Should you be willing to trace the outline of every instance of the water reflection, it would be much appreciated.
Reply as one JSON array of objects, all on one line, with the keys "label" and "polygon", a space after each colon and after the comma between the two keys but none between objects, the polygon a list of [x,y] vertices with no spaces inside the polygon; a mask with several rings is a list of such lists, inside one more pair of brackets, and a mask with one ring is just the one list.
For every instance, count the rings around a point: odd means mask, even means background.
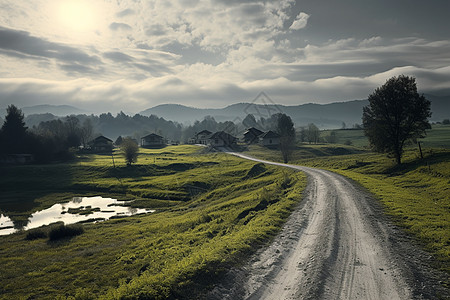
[{"label": "water reflection", "polygon": [[[134,208],[126,206],[122,206],[128,201],[120,201],[112,198],[94,197],[74,197],[71,202],[60,204],[56,204],[47,209],[33,213],[29,219],[28,224],[22,228],[26,230],[61,221],[68,224],[92,220],[95,221],[107,220],[112,217],[119,216],[129,216],[139,214],[155,212],[153,211],[155,210]],[[6,235],[15,232],[16,230],[12,221],[6,216],[0,214],[0,235]]]},{"label": "water reflection", "polygon": [[14,232],[17,230],[14,228],[14,224],[13,222],[9,217],[5,216],[2,214],[0,214],[0,235],[7,234],[9,234]]}]

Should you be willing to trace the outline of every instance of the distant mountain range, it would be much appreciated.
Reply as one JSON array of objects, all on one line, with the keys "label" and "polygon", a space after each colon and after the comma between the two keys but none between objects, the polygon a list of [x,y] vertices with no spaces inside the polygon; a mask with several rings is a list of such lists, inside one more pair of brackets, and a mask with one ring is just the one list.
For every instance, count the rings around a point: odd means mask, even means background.
[{"label": "distant mountain range", "polygon": [[55,116],[64,116],[73,115],[84,114],[88,113],[87,111],[71,106],[67,105],[35,105],[37,106],[33,106],[25,107],[21,108],[23,113],[26,115],[37,114],[42,114],[49,113]]},{"label": "distant mountain range", "polygon": [[[210,116],[221,122],[226,121],[232,121],[239,122],[243,120],[247,114],[252,114],[258,119],[261,117],[267,118],[276,113],[284,113],[290,116],[297,127],[303,126],[313,122],[322,129],[331,128],[341,128],[344,122],[347,127],[351,127],[355,124],[361,124],[362,108],[368,104],[368,100],[352,100],[354,101],[338,102],[327,104],[305,104],[293,106],[269,104],[271,105],[244,103],[239,103],[230,105],[224,108],[215,109],[199,108],[190,107],[178,104],[165,104],[156,106],[138,113],[145,116],[153,115],[184,124],[192,124],[197,120],[203,120],[206,116]],[[60,117],[70,115],[90,114],[91,113],[69,105],[38,105],[21,108],[26,117],[27,126],[37,125],[41,121],[47,121]],[[432,103],[432,113],[431,121],[435,122],[450,118],[450,96],[443,96],[425,95]],[[0,112],[0,118],[4,118],[7,109],[2,109]]]},{"label": "distant mountain range", "polygon": [[[258,119],[262,117],[266,118],[275,113],[284,113],[290,116],[296,126],[303,126],[310,123],[314,123],[321,128],[339,128],[345,123],[347,127],[351,127],[355,124],[361,124],[362,112],[364,106],[368,105],[368,100],[353,100],[353,101],[330,103],[331,104],[304,104],[295,106],[277,105],[271,104],[271,105],[243,103],[233,104],[224,108],[218,109],[206,109],[189,107],[178,104],[167,104],[159,105],[143,111],[139,114],[147,116],[152,114],[165,119],[187,124],[192,123],[196,120],[201,120],[206,116],[214,117],[216,121],[237,120],[243,120],[247,114],[252,114]],[[450,118],[450,96],[441,97],[430,95],[425,95],[432,103],[432,116],[431,121],[441,121],[446,118]]]},{"label": "distant mountain range", "polygon": [[[46,104],[42,105],[38,105],[25,107],[20,108],[24,114],[26,116],[38,114],[51,114],[59,117],[71,115],[85,114],[89,113],[86,111],[72,106],[66,105],[51,105]],[[0,117],[4,117],[6,114],[6,108],[2,108],[4,109],[0,109]]]},{"label": "distant mountain range", "polygon": [[217,121],[241,121],[245,118],[247,114],[253,114],[257,120],[262,117],[267,118],[276,113],[284,113],[290,116],[296,126],[301,126],[313,123],[322,128],[340,128],[343,122],[349,125],[357,124],[361,124],[362,107],[368,104],[367,100],[356,100],[341,103],[323,104],[307,104],[295,106],[254,104],[248,103],[240,103],[231,105],[221,109],[204,109],[188,107],[177,104],[169,104],[159,105],[141,112],[142,115],[149,115],[153,114],[168,120],[173,120],[182,123],[192,123],[196,120],[201,120],[206,116],[211,116]]}]

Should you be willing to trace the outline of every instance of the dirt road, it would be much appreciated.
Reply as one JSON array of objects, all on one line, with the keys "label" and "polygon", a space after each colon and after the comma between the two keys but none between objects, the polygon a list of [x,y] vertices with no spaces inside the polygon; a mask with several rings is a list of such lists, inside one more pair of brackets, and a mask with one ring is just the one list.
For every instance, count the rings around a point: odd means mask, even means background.
[{"label": "dirt road", "polygon": [[[402,233],[383,218],[383,214],[379,207],[373,205],[372,197],[345,177],[327,171],[299,166],[282,164],[256,159],[237,153],[230,153],[240,157],[274,165],[279,165],[303,171],[308,175],[309,179],[305,197],[300,206],[290,217],[282,231],[268,247],[259,252],[245,268],[243,273],[236,272],[233,276],[238,278],[234,284],[224,288],[215,290],[211,293],[222,299],[340,299],[423,299],[436,298],[432,294],[437,292],[432,284],[424,283],[429,274],[420,274],[422,267],[416,257],[412,263],[409,251],[416,251],[409,241],[401,240]],[[428,286],[420,288],[420,284]]]}]

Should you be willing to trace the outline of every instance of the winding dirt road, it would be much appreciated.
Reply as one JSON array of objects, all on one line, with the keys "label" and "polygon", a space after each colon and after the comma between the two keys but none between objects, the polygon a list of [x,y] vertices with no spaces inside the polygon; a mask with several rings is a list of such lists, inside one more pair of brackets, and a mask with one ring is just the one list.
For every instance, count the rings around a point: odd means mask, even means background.
[{"label": "winding dirt road", "polygon": [[287,167],[305,172],[309,178],[305,196],[299,208],[295,210],[284,226],[282,231],[268,247],[257,253],[245,268],[245,275],[234,274],[240,286],[227,287],[230,292],[217,291],[213,292],[218,298],[227,299],[361,299],[425,299],[434,297],[423,296],[416,286],[419,279],[413,274],[416,270],[410,267],[404,258],[409,255],[401,251],[412,251],[404,243],[393,237],[395,228],[383,219],[377,217],[383,213],[374,208],[371,196],[345,177],[323,170],[260,160],[238,153],[229,153],[239,157],[269,164]]}]

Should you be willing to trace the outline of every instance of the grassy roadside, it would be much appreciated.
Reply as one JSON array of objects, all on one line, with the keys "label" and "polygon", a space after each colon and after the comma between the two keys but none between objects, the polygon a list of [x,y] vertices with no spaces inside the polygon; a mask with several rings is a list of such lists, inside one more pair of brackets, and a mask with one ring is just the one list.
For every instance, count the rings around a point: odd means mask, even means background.
[{"label": "grassy roadside", "polygon": [[[300,201],[306,178],[300,173],[246,161],[221,153],[201,154],[196,146],[176,146],[158,150],[144,150],[137,165],[127,168],[122,159],[116,158],[114,169],[111,157],[101,156],[85,156],[75,163],[50,166],[28,166],[7,169],[8,174],[1,177],[3,186],[0,190],[3,203],[9,203],[7,214],[15,213],[19,217],[62,200],[61,195],[69,196],[106,194],[109,189],[120,197],[137,199],[132,205],[143,207],[159,206],[156,213],[112,220],[96,224],[84,224],[84,234],[68,239],[52,242],[45,239],[25,240],[25,233],[19,233],[8,236],[0,236],[0,264],[2,268],[0,275],[0,299],[42,298],[47,299],[134,299],[138,298],[165,299],[169,297],[185,299],[207,286],[226,269],[238,263],[258,246],[266,242],[280,227],[296,204]],[[13,200],[3,201],[5,194],[14,195],[13,191],[29,205],[22,212]],[[35,174],[38,170],[42,179],[26,177],[25,174]],[[36,200],[32,200],[32,194],[39,195]],[[21,190],[14,190],[21,185]]]},{"label": "grassy roadside", "polygon": [[[328,169],[346,176],[356,181],[376,196],[384,206],[388,214],[394,217],[397,223],[415,236],[425,248],[435,256],[440,263],[437,267],[450,273],[450,149],[427,149],[423,160],[419,159],[416,149],[407,149],[402,166],[395,166],[394,162],[384,155],[361,151],[357,148],[340,145],[314,145],[312,146],[304,146],[296,150],[290,163]],[[281,161],[281,156],[278,151],[264,149],[258,146],[251,146],[249,154],[258,157],[277,161]]]}]

